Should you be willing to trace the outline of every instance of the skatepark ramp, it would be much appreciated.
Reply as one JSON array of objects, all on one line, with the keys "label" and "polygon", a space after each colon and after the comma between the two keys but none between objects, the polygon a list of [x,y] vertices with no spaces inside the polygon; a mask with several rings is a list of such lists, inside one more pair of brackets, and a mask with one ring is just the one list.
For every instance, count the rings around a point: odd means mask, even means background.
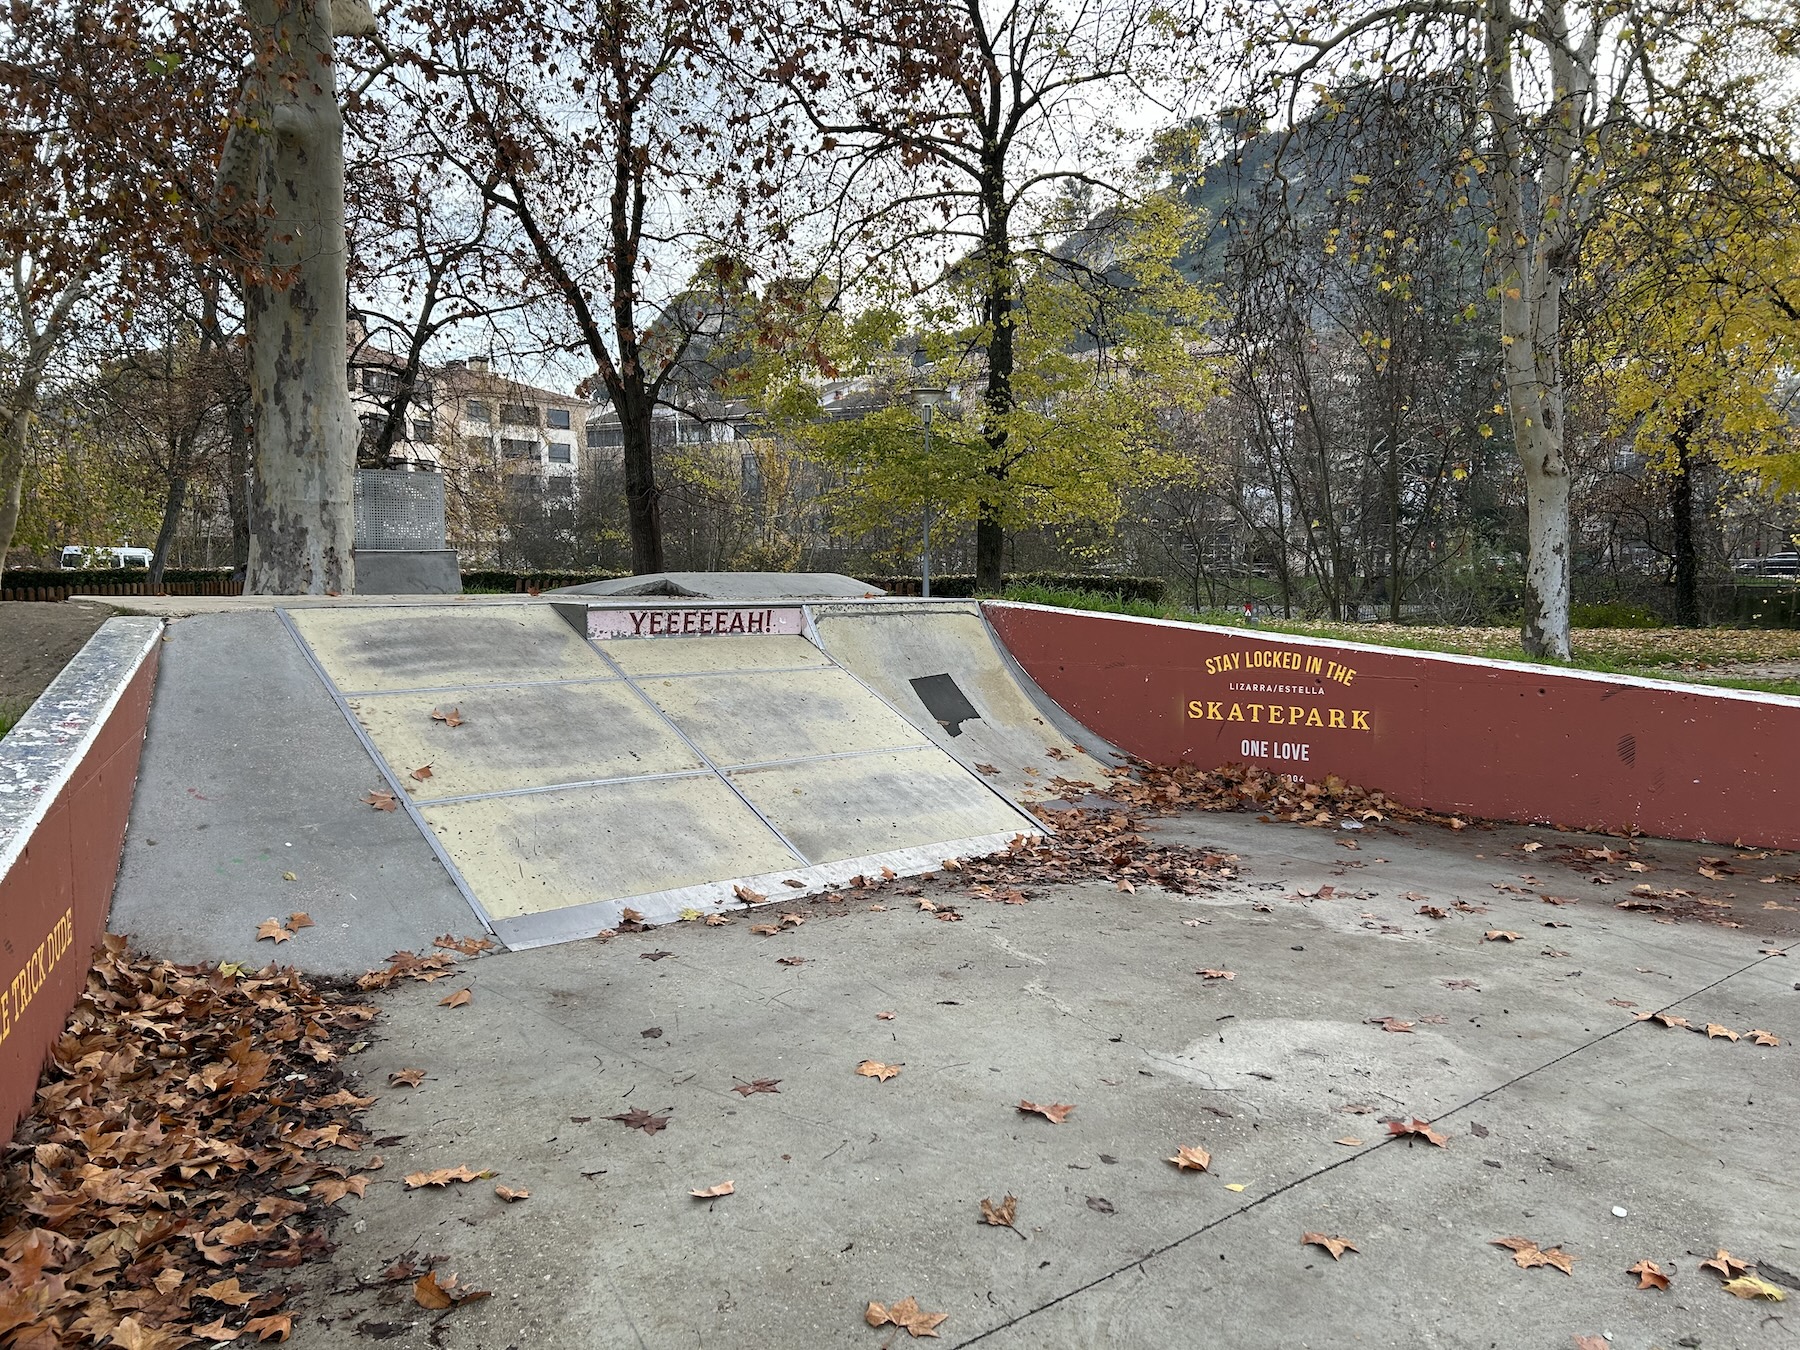
[{"label": "skatepark ramp", "polygon": [[[635,914],[651,924],[734,906],[746,895],[771,896],[843,885],[859,874],[918,873],[1043,830],[1026,806],[1054,794],[1056,777],[1097,782],[1105,767],[1009,665],[976,605],[886,600],[731,602],[585,595],[499,603],[351,603],[188,618],[173,624],[169,672],[152,713],[144,773],[151,800],[136,814],[120,885],[121,920],[169,943],[171,895],[209,894],[193,915],[232,915],[248,931],[299,893],[270,887],[253,858],[283,859],[311,825],[305,878],[344,928],[380,931],[350,946],[369,961],[477,919],[512,949],[589,937]],[[259,778],[216,795],[220,761],[266,765]],[[212,666],[243,666],[246,679],[221,690]],[[321,725],[322,702],[342,717],[339,731]],[[288,809],[260,809],[248,798],[274,796]],[[447,886],[467,903],[459,925]],[[154,841],[187,835],[177,850]]]}]

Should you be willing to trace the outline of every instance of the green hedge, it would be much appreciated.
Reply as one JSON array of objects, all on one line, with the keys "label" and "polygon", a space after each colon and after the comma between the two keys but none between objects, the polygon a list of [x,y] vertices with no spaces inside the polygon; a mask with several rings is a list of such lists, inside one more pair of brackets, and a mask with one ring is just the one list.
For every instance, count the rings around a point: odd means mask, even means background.
[{"label": "green hedge", "polygon": [[[4,570],[2,583],[6,589],[40,587],[73,588],[78,590],[88,585],[129,585],[145,583],[149,580],[148,570],[143,568],[43,569],[9,569]],[[231,581],[233,569],[194,569],[166,568],[162,579],[165,584],[181,583],[192,584]]]},{"label": "green hedge", "polygon": [[[1167,586],[1163,578],[1091,573],[1029,572],[1006,575],[1004,587],[1030,586],[1059,591],[1077,591],[1117,597],[1122,600],[1161,603]],[[974,574],[946,574],[932,576],[932,597],[967,598],[979,594]],[[896,595],[919,595],[921,588],[919,576],[864,576],[857,578]]]},{"label": "green hedge", "polygon": [[473,569],[460,572],[464,592],[485,592],[522,593],[534,588],[541,591],[598,581],[619,579],[631,574],[615,570],[555,571],[521,571],[494,569]]}]

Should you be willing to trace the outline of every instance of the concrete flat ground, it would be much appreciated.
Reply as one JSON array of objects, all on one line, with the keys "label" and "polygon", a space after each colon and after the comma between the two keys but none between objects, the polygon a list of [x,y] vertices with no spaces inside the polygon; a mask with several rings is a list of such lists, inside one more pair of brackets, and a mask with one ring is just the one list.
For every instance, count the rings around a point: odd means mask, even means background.
[{"label": "concrete flat ground", "polygon": [[[760,937],[770,909],[712,928],[695,923],[470,961],[452,978],[384,993],[377,1040],[355,1057],[383,1165],[347,1214],[331,1269],[317,1274],[293,1343],[414,1347],[872,1347],[911,1343],[902,1331],[865,1325],[865,1305],[917,1298],[945,1346],[1560,1347],[1778,1347],[1794,1344],[1800,1318],[1800,859],[1639,839],[1628,859],[1587,854],[1622,841],[1522,828],[1339,832],[1199,814],[1155,822],[1155,837],[1238,854],[1240,878],[1194,898],[1103,883],[1025,887],[1027,904],[994,903],[927,879],[923,897],[964,915],[947,923],[895,890],[780,906],[806,921]],[[494,1296],[442,1315],[415,1306],[410,1278],[383,1278],[407,1252]],[[1754,1262],[1787,1302],[1738,1300],[1697,1264],[1721,1248]],[[1521,1268],[1494,1240],[1518,1235],[1574,1255],[1572,1271]],[[1691,892],[1660,912],[1616,909],[1636,885]],[[407,1174],[461,1165],[492,1178],[408,1191]],[[1738,1041],[1634,1020],[1660,1010],[1741,1036]],[[1016,1231],[981,1224],[978,1204],[1017,1196]],[[1626,1268],[1648,1258],[1673,1275],[1670,1289],[1640,1291]],[[1417,1117],[1448,1141],[1389,1138],[1386,1122]],[[1017,1110],[1020,1099],[1074,1105],[1063,1124]],[[610,1118],[637,1108],[669,1121],[652,1135]],[[1311,1231],[1354,1241],[1340,1261],[1301,1238]],[[1178,1145],[1211,1153],[1206,1173],[1171,1166]],[[856,1074],[866,1058],[901,1067],[887,1082]],[[388,1086],[403,1069],[425,1071],[418,1088]],[[305,932],[280,955],[305,964]],[[732,1196],[689,1197],[730,1179]],[[531,1191],[509,1205],[494,1186]]]}]

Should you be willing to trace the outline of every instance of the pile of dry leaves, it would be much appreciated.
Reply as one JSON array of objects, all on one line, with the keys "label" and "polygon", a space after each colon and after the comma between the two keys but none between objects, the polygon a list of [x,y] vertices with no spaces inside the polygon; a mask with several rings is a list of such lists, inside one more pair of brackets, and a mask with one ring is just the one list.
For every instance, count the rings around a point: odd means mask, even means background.
[{"label": "pile of dry leaves", "polygon": [[1360,821],[1408,820],[1433,822],[1460,829],[1468,823],[1458,818],[1400,804],[1378,790],[1367,789],[1330,774],[1321,781],[1303,781],[1253,766],[1232,763],[1210,771],[1187,764],[1166,767],[1135,760],[1129,770],[1120,770],[1101,793],[1123,804],[1165,815],[1185,811],[1256,811],[1276,820],[1333,826],[1345,818]]},{"label": "pile of dry leaves", "polygon": [[356,1113],[372,1102],[349,1091],[337,1062],[376,1011],[310,984],[291,969],[181,966],[131,953],[124,939],[108,935],[38,1094],[36,1109],[14,1138],[0,1187],[0,1342],[11,1350],[112,1344],[130,1350],[163,1350],[193,1341],[286,1340],[292,1324],[287,1302],[299,1289],[285,1272],[330,1252],[331,1207],[346,1194],[360,1195],[379,1160],[355,1157],[368,1140],[356,1131]]}]

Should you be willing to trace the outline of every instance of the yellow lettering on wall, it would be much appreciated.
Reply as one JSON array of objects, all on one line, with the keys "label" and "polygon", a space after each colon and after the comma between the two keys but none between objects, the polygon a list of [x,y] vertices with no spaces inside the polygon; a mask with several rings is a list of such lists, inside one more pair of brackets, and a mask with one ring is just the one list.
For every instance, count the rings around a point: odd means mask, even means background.
[{"label": "yellow lettering on wall", "polygon": [[73,944],[73,914],[71,909],[65,912],[26,958],[6,989],[0,992],[0,1043],[10,1036],[15,1022],[22,1018],[32,1000],[48,980],[51,972]]}]

